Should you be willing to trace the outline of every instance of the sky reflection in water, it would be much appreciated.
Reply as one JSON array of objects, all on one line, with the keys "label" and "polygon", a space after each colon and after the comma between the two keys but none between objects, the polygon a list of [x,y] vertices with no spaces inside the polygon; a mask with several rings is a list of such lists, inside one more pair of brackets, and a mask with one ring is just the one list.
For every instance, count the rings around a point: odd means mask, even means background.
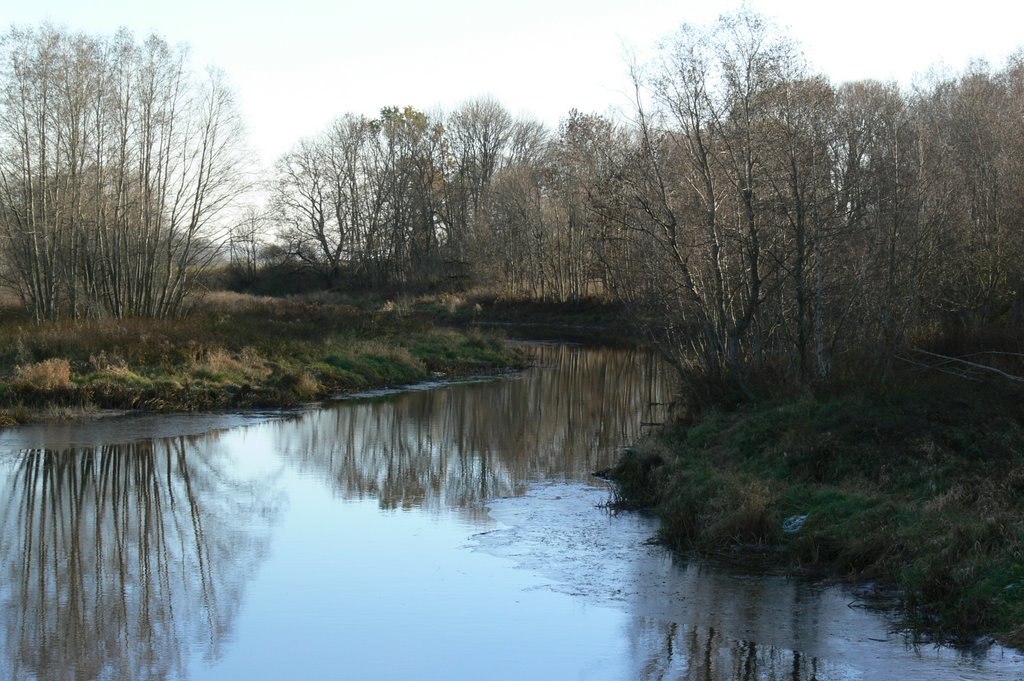
[{"label": "sky reflection in water", "polygon": [[645,543],[655,530],[652,521],[636,515],[612,516],[598,507],[608,493],[590,481],[588,473],[608,465],[670,398],[657,361],[641,352],[538,347],[540,367],[516,378],[359,400],[255,423],[247,417],[168,417],[6,431],[0,437],[0,634],[0,676],[29,679],[523,679],[748,679],[1019,678],[1021,659],[995,648],[974,659],[949,651],[909,650],[878,616],[848,607],[846,593],[781,580],[737,576],[699,564],[679,565],[663,549]]}]

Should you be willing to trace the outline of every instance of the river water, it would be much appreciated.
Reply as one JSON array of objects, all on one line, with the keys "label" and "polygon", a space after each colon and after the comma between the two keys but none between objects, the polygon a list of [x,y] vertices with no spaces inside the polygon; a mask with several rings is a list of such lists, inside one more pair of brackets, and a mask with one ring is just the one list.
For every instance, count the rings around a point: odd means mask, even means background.
[{"label": "river water", "polygon": [[610,514],[604,507],[610,491],[589,473],[612,464],[617,452],[662,416],[671,392],[659,362],[641,352],[541,345],[535,369],[499,379],[376,393],[293,414],[147,416],[11,429],[0,435],[0,678],[52,680],[119,679],[591,679],[596,680],[1024,679],[1024,660],[1018,652],[993,646],[963,651],[913,644],[884,616],[869,610],[848,590],[771,576],[756,576],[674,556],[648,540],[657,532],[655,520],[638,514]]}]

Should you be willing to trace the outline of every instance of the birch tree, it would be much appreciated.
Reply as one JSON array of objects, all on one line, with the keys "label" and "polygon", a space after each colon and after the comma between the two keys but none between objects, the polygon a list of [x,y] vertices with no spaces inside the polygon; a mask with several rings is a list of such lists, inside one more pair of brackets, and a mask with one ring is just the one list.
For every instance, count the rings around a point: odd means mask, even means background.
[{"label": "birch tree", "polygon": [[93,38],[45,27],[12,31],[2,41],[0,93],[0,227],[8,269],[7,281],[36,319],[54,319],[62,315],[171,316],[180,315],[200,273],[213,262],[227,208],[243,190],[242,129],[232,94],[222,74],[212,71],[199,78],[188,67],[188,53],[153,35],[138,44],[126,31],[109,38]]}]

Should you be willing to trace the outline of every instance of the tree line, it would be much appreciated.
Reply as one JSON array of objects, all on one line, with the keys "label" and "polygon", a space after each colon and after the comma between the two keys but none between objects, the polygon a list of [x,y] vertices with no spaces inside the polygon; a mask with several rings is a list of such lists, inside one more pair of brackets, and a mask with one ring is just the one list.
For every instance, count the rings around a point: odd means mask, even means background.
[{"label": "tree line", "polygon": [[922,338],[947,338],[1024,321],[1024,59],[1019,55],[997,72],[980,63],[959,76],[937,77],[907,93],[892,84],[867,81],[834,85],[808,68],[796,46],[758,14],[745,10],[703,28],[685,27],[664,43],[655,62],[636,72],[637,108],[627,139],[592,207],[606,227],[606,257],[616,272],[609,285],[649,317],[648,328],[686,372],[700,380],[750,391],[749,371],[807,382],[833,379],[840,358],[845,372],[873,371],[883,380],[900,351]]},{"label": "tree line", "polygon": [[587,283],[580,230],[547,223],[560,219],[553,214],[551,194],[560,169],[554,157],[556,142],[542,123],[514,118],[494,98],[485,97],[469,101],[450,113],[430,115],[411,107],[383,109],[377,118],[348,114],[339,118],[322,134],[302,141],[276,163],[270,183],[270,203],[262,214],[251,213],[232,239],[239,269],[254,274],[261,250],[257,242],[266,225],[276,225],[273,253],[316,274],[324,286],[457,290],[480,284],[500,286],[506,292],[545,298],[570,298],[598,292]]},{"label": "tree line", "polygon": [[241,164],[242,127],[230,90],[222,75],[213,70],[200,77],[192,72],[185,48],[172,48],[156,35],[139,42],[125,30],[105,39],[44,27],[12,30],[0,41],[0,235],[3,259],[0,277],[37,320],[99,315],[165,317],[179,315],[200,271],[216,258],[219,217],[239,193],[245,179]]},{"label": "tree line", "polygon": [[262,265],[286,262],[315,274],[324,287],[371,287],[417,291],[485,287],[510,296],[562,301],[609,294],[608,266],[599,259],[599,218],[590,195],[595,172],[613,173],[613,150],[597,148],[610,140],[616,145],[629,144],[624,128],[607,118],[571,111],[555,131],[530,118],[512,116],[493,96],[468,100],[453,111],[429,114],[411,107],[383,109],[376,119],[349,113],[338,118],[322,134],[302,140],[276,163],[268,183],[270,200],[265,208],[249,210],[230,238],[231,262],[243,281],[253,281]]},{"label": "tree line", "polygon": [[752,371],[813,383],[866,362],[883,377],[900,349],[919,338],[962,334],[1024,321],[1024,56],[1018,54],[997,70],[979,62],[959,74],[935,75],[910,90],[876,80],[834,84],[808,66],[797,45],[762,16],[743,8],[707,26],[684,26],[660,44],[650,62],[631,65],[636,104],[619,116],[570,111],[556,128],[510,114],[494,97],[473,98],[449,113],[390,107],[373,117],[345,113],[320,134],[300,141],[272,167],[264,205],[228,215],[224,209],[241,191],[237,113],[220,76],[197,78],[186,69],[186,54],[153,37],[137,44],[126,33],[102,40],[43,28],[11,32],[4,41],[0,112],[0,231],[4,281],[37,317],[96,315],[179,315],[190,290],[221,249],[243,281],[254,281],[268,265],[302,268],[327,288],[371,287],[413,291],[486,288],[505,295],[562,301],[609,295],[625,301],[638,323],[701,393],[723,384],[749,392]]}]

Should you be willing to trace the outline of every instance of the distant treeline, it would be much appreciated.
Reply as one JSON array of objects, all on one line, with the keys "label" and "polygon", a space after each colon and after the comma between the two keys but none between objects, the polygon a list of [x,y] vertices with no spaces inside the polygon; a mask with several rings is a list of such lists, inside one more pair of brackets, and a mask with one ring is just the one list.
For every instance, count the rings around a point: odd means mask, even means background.
[{"label": "distant treeline", "polygon": [[745,9],[704,27],[685,26],[661,44],[653,61],[633,66],[635,108],[619,118],[570,111],[556,130],[511,114],[492,98],[476,98],[445,114],[386,107],[376,119],[347,113],[316,137],[302,140],[273,166],[264,207],[223,212],[227,200],[241,195],[234,110],[219,79],[196,79],[185,70],[184,56],[153,37],[139,45],[124,35],[101,41],[45,28],[8,34],[0,67],[0,218],[5,262],[0,273],[38,318],[66,315],[177,315],[187,293],[223,245],[237,286],[254,288],[268,271],[303,270],[325,287],[420,290],[488,288],[502,294],[563,301],[601,294],[626,300],[638,321],[703,393],[725,384],[749,392],[752,372],[805,382],[829,380],[842,368],[886,372],[894,357],[911,342],[1020,326],[1024,316],[1024,57],[1018,55],[997,71],[981,63],[956,76],[937,76],[909,91],[877,81],[832,84],[806,64],[797,46],[762,17]]}]

